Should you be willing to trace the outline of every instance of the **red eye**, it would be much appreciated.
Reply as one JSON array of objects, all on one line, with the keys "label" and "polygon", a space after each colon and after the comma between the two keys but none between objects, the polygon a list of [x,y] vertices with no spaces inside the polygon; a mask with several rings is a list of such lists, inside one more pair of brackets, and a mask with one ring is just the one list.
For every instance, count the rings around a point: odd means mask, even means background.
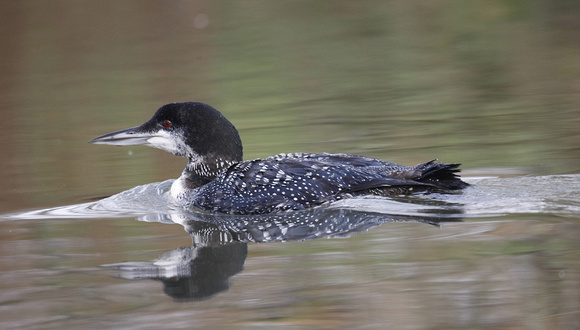
[{"label": "red eye", "polygon": [[165,120],[162,124],[164,128],[171,128],[172,126],[172,122],[168,120]]}]

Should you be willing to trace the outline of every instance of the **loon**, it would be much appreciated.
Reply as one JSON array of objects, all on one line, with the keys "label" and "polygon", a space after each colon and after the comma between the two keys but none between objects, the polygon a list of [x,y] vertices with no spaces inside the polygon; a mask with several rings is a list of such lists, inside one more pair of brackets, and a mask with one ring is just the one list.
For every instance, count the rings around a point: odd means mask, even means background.
[{"label": "loon", "polygon": [[457,176],[459,164],[443,164],[434,160],[411,167],[404,166],[369,157],[347,154],[315,153],[283,153],[263,159],[243,160],[241,139],[234,125],[212,106],[200,102],[169,103],[158,109],[151,119],[139,126],[103,135],[94,139],[90,143],[122,146],[135,145],[145,145],[161,149],[177,156],[185,157],[189,160],[180,177],[172,183],[170,194],[181,206],[200,208],[209,212],[241,215],[254,214],[265,214],[289,210],[303,210],[323,203],[361,195],[380,195],[384,196],[406,194],[417,192],[445,192],[462,189],[469,186]]}]

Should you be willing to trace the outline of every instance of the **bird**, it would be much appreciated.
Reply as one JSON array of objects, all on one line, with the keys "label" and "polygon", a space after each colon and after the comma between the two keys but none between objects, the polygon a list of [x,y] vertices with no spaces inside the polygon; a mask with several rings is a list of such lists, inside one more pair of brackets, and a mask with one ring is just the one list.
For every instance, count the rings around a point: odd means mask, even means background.
[{"label": "bird", "polygon": [[90,143],[122,146],[139,145],[151,146],[188,159],[187,164],[180,177],[171,184],[170,193],[175,202],[186,208],[195,208],[214,213],[240,215],[263,214],[306,209],[322,204],[353,197],[367,195],[391,196],[417,193],[450,192],[470,186],[458,176],[460,164],[446,164],[433,160],[414,166],[405,166],[365,156],[339,153],[282,153],[262,159],[243,160],[243,148],[239,133],[232,123],[213,107],[201,102],[169,103],[160,107],[148,121],[139,126],[106,134],[93,139]]}]

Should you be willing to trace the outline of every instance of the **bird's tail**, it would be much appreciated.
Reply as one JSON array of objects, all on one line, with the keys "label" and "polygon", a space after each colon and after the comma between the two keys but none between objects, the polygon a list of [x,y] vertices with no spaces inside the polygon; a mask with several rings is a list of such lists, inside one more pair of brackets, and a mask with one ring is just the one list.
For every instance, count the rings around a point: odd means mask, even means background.
[{"label": "bird's tail", "polygon": [[438,163],[436,159],[419,165],[414,168],[421,173],[420,177],[414,180],[424,183],[431,184],[440,188],[448,190],[456,190],[466,188],[469,184],[461,180],[457,174],[461,171],[459,168],[460,164],[450,164]]}]

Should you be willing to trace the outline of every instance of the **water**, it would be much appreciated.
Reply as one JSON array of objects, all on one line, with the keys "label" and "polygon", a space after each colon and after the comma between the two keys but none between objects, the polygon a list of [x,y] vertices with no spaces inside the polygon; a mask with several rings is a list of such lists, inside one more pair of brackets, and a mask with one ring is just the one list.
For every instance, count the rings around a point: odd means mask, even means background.
[{"label": "water", "polygon": [[[13,314],[39,315],[3,325],[32,326],[85,326],[96,323],[109,327],[141,327],[145,321],[148,327],[188,327],[183,318],[195,317],[196,326],[249,326],[255,323],[271,326],[300,324],[311,327],[323,321],[325,326],[389,325],[416,328],[434,320],[442,326],[489,326],[530,319],[534,323],[573,322],[576,316],[560,313],[575,304],[578,275],[578,228],[575,224],[580,205],[576,197],[580,194],[580,174],[509,178],[469,178],[473,185],[461,194],[446,195],[434,194],[395,198],[371,197],[346,200],[308,210],[279,215],[247,216],[215,215],[168,206],[167,195],[171,180],[140,186],[100,201],[3,215],[2,219],[4,260],[11,269],[4,271],[3,297],[8,297],[4,311]],[[156,223],[183,227],[195,244],[174,236],[152,234],[149,227]],[[126,228],[123,236],[106,234],[138,224],[134,230]],[[462,310],[461,318],[450,315],[448,310]],[[85,227],[97,228],[105,234],[90,233]],[[405,313],[419,308],[423,317]],[[537,296],[552,304],[552,299],[562,301],[548,307]],[[366,315],[364,321],[359,320],[353,313]],[[57,302],[46,306],[43,299]],[[152,314],[156,316],[153,321],[144,316]],[[383,304],[392,304],[385,311]],[[330,319],[336,313],[339,320]]]},{"label": "water", "polygon": [[[0,207],[0,328],[242,328],[269,327],[316,328],[487,328],[574,329],[580,322],[579,212],[580,204],[579,100],[580,54],[577,19],[580,6],[564,1],[471,3],[389,1],[353,2],[349,1],[273,3],[260,1],[242,2],[82,2],[54,1],[43,3],[21,1],[0,3],[2,34],[0,38],[0,109],[4,122],[1,138]],[[381,198],[357,198],[286,216],[235,217],[219,216],[182,209],[167,202],[167,187],[186,165],[184,160],[144,147],[119,148],[86,144],[95,136],[144,123],[164,102],[199,100],[218,107],[240,130],[246,159],[265,157],[282,152],[342,152],[363,154],[411,166],[432,159],[463,163],[465,179],[474,185],[459,194]]]}]

